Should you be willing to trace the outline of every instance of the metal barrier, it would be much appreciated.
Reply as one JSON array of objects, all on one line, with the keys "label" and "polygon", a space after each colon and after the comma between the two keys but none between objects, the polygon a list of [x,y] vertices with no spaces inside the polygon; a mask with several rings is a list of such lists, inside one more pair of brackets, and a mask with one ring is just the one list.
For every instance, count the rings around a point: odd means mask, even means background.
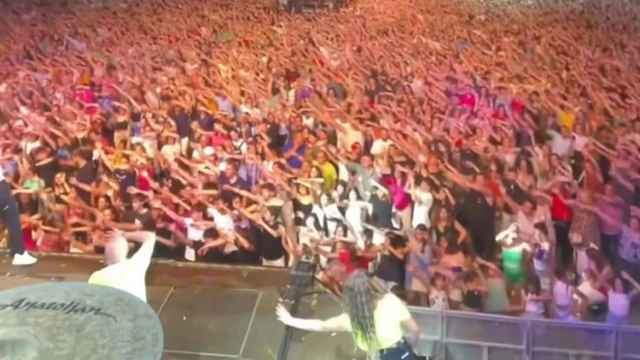
[{"label": "metal barrier", "polygon": [[416,348],[417,353],[430,356],[435,360],[590,360],[640,360],[640,328],[631,326],[615,327],[603,324],[584,322],[563,322],[559,321],[451,311],[437,311],[424,308],[411,307],[412,314],[424,332]]}]

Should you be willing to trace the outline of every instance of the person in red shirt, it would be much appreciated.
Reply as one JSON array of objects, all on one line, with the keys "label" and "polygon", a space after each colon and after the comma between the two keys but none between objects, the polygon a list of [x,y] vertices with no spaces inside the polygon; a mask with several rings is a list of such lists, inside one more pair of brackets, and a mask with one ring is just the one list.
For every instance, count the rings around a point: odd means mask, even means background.
[{"label": "person in red shirt", "polygon": [[333,292],[339,296],[342,292],[342,285],[347,277],[357,270],[362,270],[367,271],[370,260],[366,257],[360,255],[357,250],[354,243],[349,241],[345,238],[336,238],[333,252],[326,252],[316,246],[315,252],[329,259],[328,265],[319,275],[319,280]]},{"label": "person in red shirt", "polygon": [[559,261],[561,266],[569,266],[573,260],[573,250],[569,238],[569,234],[570,226],[573,214],[568,202],[571,197],[571,192],[569,183],[563,182],[556,185],[552,191],[551,196],[551,215],[555,230],[556,236],[556,241]]}]

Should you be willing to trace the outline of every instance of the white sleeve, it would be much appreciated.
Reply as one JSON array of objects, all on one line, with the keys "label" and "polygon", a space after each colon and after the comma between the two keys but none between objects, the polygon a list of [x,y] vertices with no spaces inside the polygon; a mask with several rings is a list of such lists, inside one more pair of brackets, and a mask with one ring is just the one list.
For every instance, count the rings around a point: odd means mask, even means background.
[{"label": "white sleeve", "polygon": [[207,211],[208,215],[212,218],[217,228],[222,228],[229,225],[225,223],[225,218],[217,209],[213,208],[208,208]]},{"label": "white sleeve", "polygon": [[142,244],[140,248],[131,258],[131,262],[135,263],[138,268],[146,272],[150,264],[151,259],[155,247],[156,239],[156,234],[153,232],[144,232],[145,239]]},{"label": "white sleeve", "polygon": [[372,145],[370,151],[371,155],[372,155],[376,156],[382,154],[385,150],[386,152],[386,145],[387,145],[384,141],[380,140],[375,140]]},{"label": "white sleeve", "polygon": [[373,204],[369,202],[366,202],[364,205],[365,210],[367,213],[367,215],[371,215],[373,212]]},{"label": "white sleeve", "polygon": [[348,170],[344,163],[339,163],[338,166],[338,172],[339,176],[338,176],[340,180],[348,181],[350,177],[349,171]]},{"label": "white sleeve", "polygon": [[433,205],[434,201],[434,197],[433,197],[432,193],[428,193],[427,196],[425,196],[423,200],[425,200],[424,203],[425,206],[429,208],[431,208]]},{"label": "white sleeve", "polygon": [[286,320],[286,324],[292,327],[308,331],[323,332],[336,332],[338,331],[347,332],[351,331],[351,323],[347,314],[343,314],[326,320],[312,319],[305,319],[292,317]]}]

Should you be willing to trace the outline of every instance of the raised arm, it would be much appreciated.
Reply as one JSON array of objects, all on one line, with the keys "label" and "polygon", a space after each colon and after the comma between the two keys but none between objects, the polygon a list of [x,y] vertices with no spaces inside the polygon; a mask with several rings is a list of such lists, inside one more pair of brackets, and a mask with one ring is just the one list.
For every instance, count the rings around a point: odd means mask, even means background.
[{"label": "raised arm", "polygon": [[286,325],[292,327],[308,331],[323,332],[347,332],[351,331],[350,321],[347,315],[343,314],[326,320],[314,319],[305,319],[293,317],[283,305],[278,305],[276,309],[276,313],[279,320]]},{"label": "raised arm", "polygon": [[621,271],[621,277],[626,280],[633,286],[633,290],[630,292],[629,296],[632,298],[639,294],[640,294],[640,283],[637,281],[629,274],[625,271]]},{"label": "raised arm", "polygon": [[625,178],[620,172],[618,168],[614,165],[609,173],[612,177],[616,179],[619,183],[629,191],[633,192],[635,188],[634,184]]},{"label": "raised arm", "polygon": [[224,185],[222,189],[227,190],[233,192],[241,196],[249,199],[257,203],[262,204],[264,203],[264,200],[260,197],[247,191],[233,187],[228,185]]},{"label": "raised arm", "polygon": [[183,224],[184,224],[185,219],[181,216],[176,213],[172,210],[161,204],[158,205],[159,209],[163,211],[169,218],[178,223]]},{"label": "raised arm", "polygon": [[521,211],[521,206],[515,202],[501,184],[500,185],[500,191],[503,196],[502,197],[505,202],[510,208],[514,210],[514,212],[518,212]]},{"label": "raised arm", "polygon": [[467,230],[456,220],[454,220],[454,224],[453,222],[454,227],[459,234],[458,239],[458,244],[461,244],[468,236]]},{"label": "raised arm", "polygon": [[96,218],[100,217],[100,212],[96,209],[86,204],[81,200],[76,200],[68,196],[63,196],[62,199],[68,204],[72,206],[76,206],[87,212],[91,214]]},{"label": "raised arm", "polygon": [[595,214],[600,218],[607,222],[614,224],[616,224],[620,223],[620,220],[613,217],[597,208],[597,207],[577,202],[576,205]]},{"label": "raised arm", "polygon": [[82,183],[78,181],[74,178],[72,178],[68,180],[70,184],[77,188],[93,195],[95,195],[98,191],[98,190],[95,186]]},{"label": "raised arm", "polygon": [[142,225],[135,223],[127,223],[111,222],[107,222],[106,225],[110,227],[121,231],[130,232],[135,232],[141,230],[142,230]]},{"label": "raised arm", "polygon": [[138,265],[146,270],[150,263],[153,252],[155,247],[156,239],[156,235],[154,232],[146,231],[137,231],[133,232],[126,232],[122,233],[122,236],[129,241],[137,242],[142,244],[138,251],[132,256],[131,260],[136,262]]}]

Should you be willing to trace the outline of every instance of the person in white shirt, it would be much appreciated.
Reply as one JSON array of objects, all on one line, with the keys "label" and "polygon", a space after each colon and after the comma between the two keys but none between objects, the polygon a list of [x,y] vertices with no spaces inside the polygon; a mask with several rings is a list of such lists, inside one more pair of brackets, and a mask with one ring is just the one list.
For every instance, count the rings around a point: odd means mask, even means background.
[{"label": "person in white shirt", "polygon": [[[625,325],[627,322],[629,317],[631,301],[640,293],[640,284],[627,273],[623,271],[620,276],[615,278],[613,287],[608,294],[608,306],[607,323],[613,325]],[[625,287],[623,282],[623,278],[625,280],[633,286],[633,290],[625,293]]]},{"label": "person in white shirt", "polygon": [[8,229],[10,253],[13,256],[12,265],[19,266],[31,265],[36,263],[38,260],[25,251],[21,222],[20,224],[20,215],[17,203],[9,185],[4,177],[4,171],[0,165],[0,219]]},{"label": "person in white shirt", "polygon": [[555,280],[552,291],[552,297],[554,313],[555,320],[573,321],[576,319],[574,315],[575,299],[575,287],[570,284],[563,269],[556,269]]},{"label": "person in white shirt", "polygon": [[183,217],[167,207],[158,202],[151,205],[158,207],[162,211],[175,222],[182,225],[186,228],[186,239],[184,239],[185,251],[185,259],[189,261],[196,261],[196,251],[194,247],[195,243],[201,243],[205,241],[204,237],[207,230],[215,226],[215,223],[210,221],[203,221],[206,209],[204,205],[200,204],[196,204],[191,210],[191,217]]},{"label": "person in white shirt", "polygon": [[219,231],[227,233],[231,233],[235,231],[235,226],[234,221],[231,215],[227,212],[223,213],[218,209],[214,207],[210,207],[206,210],[208,216],[213,219],[214,223],[216,227]]},{"label": "person in white shirt", "polygon": [[557,155],[563,159],[569,158],[573,152],[574,148],[575,139],[572,135],[570,129],[566,127],[562,127],[561,132],[558,132],[554,130],[548,130],[547,133],[551,138],[551,145],[552,153]]},{"label": "person in white shirt", "polygon": [[160,152],[163,157],[169,162],[174,162],[176,158],[180,153],[180,144],[178,144],[176,138],[174,137],[168,137],[169,143],[166,144],[162,147]]},{"label": "person in white shirt", "polygon": [[382,156],[388,151],[393,142],[385,137],[380,137],[382,138],[375,139],[372,144],[370,151],[371,155],[376,156],[374,157]]},{"label": "person in white shirt", "polygon": [[[105,255],[106,267],[93,273],[88,280],[89,284],[113,287],[129,293],[137,297],[142,301],[147,302],[146,289],[146,273],[150,264],[156,241],[156,237],[155,233],[147,231],[127,232],[123,232],[116,230],[111,234],[111,239],[105,247]],[[127,240],[142,243],[141,247],[131,258],[127,258],[129,247]]]},{"label": "person in white shirt", "polygon": [[364,135],[350,123],[348,121],[344,121],[340,119],[335,119],[338,131],[338,144],[340,148],[346,151],[350,151],[353,144],[358,143],[363,146],[364,142]]},{"label": "person in white shirt", "polygon": [[431,228],[431,220],[429,215],[434,202],[434,197],[431,191],[431,187],[429,183],[425,178],[417,186],[413,186],[411,193],[414,200],[414,205],[412,217],[412,227],[414,228],[422,224],[428,228]]},{"label": "person in white shirt", "polygon": [[545,317],[545,313],[546,303],[552,300],[550,295],[542,292],[542,289],[540,279],[534,276],[528,278],[523,292],[524,308],[523,317],[538,319]]},{"label": "person in white shirt", "polygon": [[214,207],[209,207],[207,210],[207,215],[213,219],[216,229],[219,233],[219,239],[212,241],[205,241],[205,245],[198,250],[198,254],[204,253],[205,250],[210,247],[217,247],[221,239],[225,243],[222,247],[222,252],[227,255],[240,249],[238,247],[235,243],[234,240],[236,236],[235,223],[230,211],[225,207],[223,212]]},{"label": "person in white shirt", "polygon": [[594,319],[604,314],[603,310],[606,308],[607,298],[606,290],[599,287],[598,283],[598,279],[594,272],[590,271],[586,271],[583,280],[576,289],[576,293],[579,298],[581,318],[590,319]]}]

